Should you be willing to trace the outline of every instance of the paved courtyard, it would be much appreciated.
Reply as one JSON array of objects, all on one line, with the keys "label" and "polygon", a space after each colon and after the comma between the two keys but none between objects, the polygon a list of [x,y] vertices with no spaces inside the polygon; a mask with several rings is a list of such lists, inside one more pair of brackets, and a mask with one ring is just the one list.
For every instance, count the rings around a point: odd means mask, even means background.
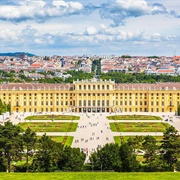
[{"label": "paved courtyard", "polygon": [[[110,115],[118,115],[115,113],[101,113],[103,114],[97,113],[64,113],[62,114],[69,115],[73,115],[80,116],[80,120],[72,121],[74,122],[78,122],[78,127],[76,131],[77,132],[66,132],[68,133],[60,132],[48,132],[46,133],[47,135],[56,136],[66,136],[64,135],[74,136],[72,147],[78,147],[83,150],[87,154],[87,158],[92,152],[96,150],[96,148],[101,147],[107,143],[111,143],[114,142],[113,136],[119,136],[117,135],[125,136],[146,135],[151,135],[156,136],[163,135],[163,133],[159,132],[126,132],[111,132],[109,123],[111,122],[115,122],[115,121],[116,120],[108,120],[106,117]],[[180,133],[180,117],[174,115],[174,113],[128,113],[122,112],[124,113],[117,113],[120,115],[140,114],[147,115],[153,115],[160,116],[164,119],[161,121],[150,121],[152,122],[165,122],[166,119],[168,119],[168,123],[172,124]],[[20,122],[25,122],[24,118],[30,115],[34,115],[31,113],[27,113],[23,114],[17,113],[13,113],[15,114],[11,115],[10,119],[14,124],[18,124]],[[136,120],[132,122],[150,122],[148,121]],[[58,120],[60,121],[55,121],[57,122],[61,121],[62,122],[71,122],[70,120],[66,121]],[[124,121],[118,120],[117,119],[116,122],[123,122]],[[36,133],[39,135],[43,135],[44,133]],[[133,121],[131,119],[130,121],[126,120],[126,122],[131,122]],[[50,113],[53,114],[58,114],[56,113]],[[44,121],[39,121],[42,122]]]}]

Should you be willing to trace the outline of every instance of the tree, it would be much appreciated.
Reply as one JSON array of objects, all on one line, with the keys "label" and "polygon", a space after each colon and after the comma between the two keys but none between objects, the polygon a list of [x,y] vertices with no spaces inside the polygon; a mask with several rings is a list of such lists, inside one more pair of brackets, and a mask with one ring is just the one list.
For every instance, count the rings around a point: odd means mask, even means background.
[{"label": "tree", "polygon": [[163,159],[168,165],[171,171],[172,171],[174,170],[174,166],[177,162],[180,157],[180,136],[179,138],[178,131],[172,126],[168,128],[167,128],[165,132],[164,133],[161,148],[161,155]]},{"label": "tree", "polygon": [[2,128],[1,127],[2,131],[0,135],[0,147],[3,157],[3,159],[6,161],[4,162],[6,165],[8,173],[9,172],[11,172],[11,162],[13,161],[20,160],[22,157],[23,147],[22,134],[21,136],[22,130],[19,126],[16,126],[12,124],[12,123],[8,121],[5,124]]},{"label": "tree", "polygon": [[58,168],[62,170],[69,171],[82,171],[83,169],[86,156],[83,151],[82,153],[79,148],[72,148],[68,146],[65,146],[64,148],[62,157],[59,157],[58,164]]},{"label": "tree", "polygon": [[119,146],[116,144],[110,143],[112,144],[107,144],[103,147],[102,148],[97,150],[97,152],[95,152],[90,156],[90,160],[91,162],[94,166],[94,168],[100,170],[100,169],[107,170],[114,170],[114,168],[117,169],[117,165],[116,161],[118,161],[119,157]]},{"label": "tree", "polygon": [[144,138],[144,142],[142,143],[142,147],[144,151],[144,155],[145,161],[143,162],[146,166],[146,171],[151,171],[149,172],[158,171],[157,166],[161,165],[156,163],[160,161],[157,161],[158,158],[159,148],[157,145],[156,139],[152,136],[145,136]]},{"label": "tree", "polygon": [[136,136],[133,138],[134,137],[129,138],[127,142],[129,146],[131,146],[133,150],[134,153],[137,153],[137,151],[140,147],[142,143],[143,139],[143,137],[141,136]]},{"label": "tree", "polygon": [[120,159],[122,163],[122,165],[120,171],[125,172],[129,172],[138,171],[140,167],[140,165],[138,161],[136,160],[136,156],[134,152],[132,147],[127,144],[129,143],[123,143],[120,147],[119,153]]},{"label": "tree", "polygon": [[36,132],[31,130],[29,127],[25,130],[25,131],[23,135],[22,134],[23,139],[23,143],[26,151],[26,172],[30,171],[29,170],[29,157],[32,157],[34,153],[35,147],[37,140]]},{"label": "tree", "polygon": [[51,172],[57,169],[57,159],[56,142],[52,141],[50,137],[45,134],[39,139],[37,149],[37,151],[35,155],[32,163],[32,167],[33,171],[44,172]]}]

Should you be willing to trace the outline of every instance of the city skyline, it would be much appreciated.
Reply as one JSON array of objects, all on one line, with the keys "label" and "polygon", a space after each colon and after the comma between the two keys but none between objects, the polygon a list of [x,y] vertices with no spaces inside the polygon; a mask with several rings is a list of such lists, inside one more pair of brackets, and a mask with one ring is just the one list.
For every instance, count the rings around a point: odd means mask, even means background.
[{"label": "city skyline", "polygon": [[22,0],[0,0],[0,6],[1,10],[0,15],[0,20],[1,26],[0,30],[1,52],[15,52],[20,51],[29,52],[38,55],[52,55],[56,54],[61,55],[81,55],[85,54],[108,55],[114,54],[117,55],[127,54],[132,55],[159,55],[171,56],[180,54],[180,2],[175,0],[174,1],[168,0],[107,0],[103,1],[87,0],[71,0],[73,1],[65,0]]}]

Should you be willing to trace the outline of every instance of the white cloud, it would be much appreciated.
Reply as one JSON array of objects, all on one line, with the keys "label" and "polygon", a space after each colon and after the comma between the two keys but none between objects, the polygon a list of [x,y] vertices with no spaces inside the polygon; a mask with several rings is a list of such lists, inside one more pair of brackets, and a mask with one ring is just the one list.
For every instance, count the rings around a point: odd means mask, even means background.
[{"label": "white cloud", "polygon": [[86,35],[93,35],[97,34],[97,29],[95,27],[91,26],[92,27],[87,27],[86,31],[85,32]]},{"label": "white cloud", "polygon": [[13,39],[13,41],[17,40],[17,34],[15,32],[8,29],[3,29],[5,30],[0,30],[0,39],[4,41],[12,41]]},{"label": "white cloud", "polygon": [[35,39],[34,41],[36,44],[40,44],[40,45],[44,43],[43,41],[39,39]]},{"label": "white cloud", "polygon": [[100,14],[102,18],[112,19],[116,25],[123,24],[125,23],[126,18],[131,17],[137,17],[150,14],[159,14],[159,13],[163,14],[167,13],[165,7],[162,5],[157,3],[152,5],[148,4],[145,0],[110,0],[106,3],[102,4],[102,8],[100,10]]},{"label": "white cloud", "polygon": [[67,16],[75,14],[80,14],[83,9],[83,5],[81,3],[77,2],[66,2],[62,0],[63,1],[53,1],[52,4],[48,4],[44,1],[40,0],[37,1],[33,0],[28,0],[24,1],[19,1],[21,2],[17,5],[18,4],[12,5],[0,5],[0,19],[3,20],[17,22],[24,21],[30,19],[38,20],[43,21],[47,20],[48,18],[57,17]]}]

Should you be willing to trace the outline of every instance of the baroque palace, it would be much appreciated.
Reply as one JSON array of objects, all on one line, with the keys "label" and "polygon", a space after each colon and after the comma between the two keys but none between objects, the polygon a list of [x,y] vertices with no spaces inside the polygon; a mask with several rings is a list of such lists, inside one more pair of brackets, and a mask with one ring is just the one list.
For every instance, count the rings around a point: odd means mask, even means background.
[{"label": "baroque palace", "polygon": [[45,112],[99,112],[101,113],[106,112],[172,112],[177,112],[177,106],[180,105],[180,83],[160,83],[150,84],[146,83],[128,84],[117,84],[113,81],[109,80],[104,80],[93,79],[89,80],[75,81],[71,84],[51,84],[29,83],[12,83],[0,84],[0,98],[6,104],[10,103],[12,112],[34,112],[38,113]]}]

